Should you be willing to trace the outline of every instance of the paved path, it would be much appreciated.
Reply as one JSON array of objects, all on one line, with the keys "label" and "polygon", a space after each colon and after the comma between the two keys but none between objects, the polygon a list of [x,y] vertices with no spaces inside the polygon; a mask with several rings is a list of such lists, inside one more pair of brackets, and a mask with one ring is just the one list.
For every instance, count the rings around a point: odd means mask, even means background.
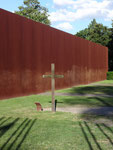
[{"label": "paved path", "polygon": [[[105,97],[113,97],[113,95],[103,94],[89,94],[85,93],[87,94],[83,93],[85,94],[76,93],[72,94],[74,93],[55,93],[55,95],[60,96],[79,96],[92,97],[100,97],[98,96]],[[41,93],[38,95],[51,95],[51,92],[46,92],[45,93]]]},{"label": "paved path", "polygon": [[[65,112],[70,112],[76,114],[88,114],[103,115],[113,115],[113,107],[93,107],[81,106],[77,107],[79,106],[74,106],[72,107],[60,107],[56,109],[56,111]],[[98,96],[105,97],[113,97],[113,95],[101,94],[82,94],[74,93],[76,94],[68,93],[55,93],[55,95],[70,96],[79,96],[94,97],[100,97]],[[42,93],[39,95],[51,95],[51,93],[49,92],[45,92],[47,93]],[[44,111],[51,111],[51,108],[45,108]]]},{"label": "paved path", "polygon": [[[76,114],[88,114],[103,115],[113,115],[113,107],[93,107],[81,106],[77,107],[79,106],[74,106],[72,107],[62,107],[56,108],[56,111],[65,112],[70,112]],[[55,93],[55,95],[62,96],[78,96],[93,97],[113,97],[113,96],[111,93],[110,95],[104,94],[89,94],[85,93],[87,94],[83,93],[85,94],[76,93],[72,94],[74,93],[57,93],[59,92]],[[92,85],[99,85],[106,86],[104,85],[109,86],[113,86],[113,84],[109,85],[111,84],[98,84],[92,83]],[[51,95],[51,92],[47,92],[39,94],[40,95]],[[51,108],[44,108],[44,111],[51,111]]]},{"label": "paved path", "polygon": [[[70,112],[76,114],[88,114],[103,115],[113,115],[113,107],[78,107],[74,106],[76,107],[60,107],[56,109],[56,111],[63,112]],[[44,108],[44,111],[51,111],[51,108]]]}]

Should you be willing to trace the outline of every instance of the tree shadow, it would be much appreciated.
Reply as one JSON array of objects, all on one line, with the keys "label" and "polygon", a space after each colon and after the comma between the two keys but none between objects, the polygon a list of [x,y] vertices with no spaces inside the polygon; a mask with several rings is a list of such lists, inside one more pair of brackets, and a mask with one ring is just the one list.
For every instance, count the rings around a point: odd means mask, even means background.
[{"label": "tree shadow", "polygon": [[31,129],[36,121],[36,119],[35,119],[33,120],[32,120],[30,125],[26,132],[25,133],[23,137],[17,147],[16,150],[18,150],[21,146],[25,139],[29,133]]},{"label": "tree shadow", "polygon": [[[90,108],[87,110],[82,112],[82,114],[86,114],[95,115],[99,116],[99,115],[104,117],[105,116],[106,117],[112,115],[113,115],[113,107],[100,107],[98,108]],[[91,119],[92,119],[92,118],[91,117]]]},{"label": "tree shadow", "polygon": [[2,120],[6,117],[2,117],[1,119],[0,117],[0,123],[1,121]]},{"label": "tree shadow", "polygon": [[103,85],[105,86],[99,85],[94,85],[96,86],[92,86],[78,87],[74,87],[69,90],[69,93],[76,93],[84,95],[87,93],[88,95],[88,93],[91,94],[100,93],[104,94],[113,95],[113,86],[107,86]]},{"label": "tree shadow", "polygon": [[[93,120],[94,117],[94,119],[99,118],[106,118],[110,120],[113,120],[112,118],[113,116],[113,100],[111,99],[110,101],[108,97],[107,100],[105,97],[104,99],[101,97],[102,98],[98,97],[91,97],[87,99],[90,99],[88,100],[95,99],[99,102],[100,102],[99,106],[97,107],[98,106],[94,107],[90,108],[92,107],[90,107],[86,110],[83,111],[81,115],[81,117],[87,120],[88,119],[89,120]],[[87,116],[88,114],[89,116],[90,117]]]},{"label": "tree shadow", "polygon": [[64,104],[73,105],[79,105],[88,106],[92,106],[95,107],[93,106],[100,107],[113,107],[113,98],[105,97],[80,97],[82,96],[78,97],[75,96],[71,97],[70,98],[68,97],[63,98],[63,102]]},{"label": "tree shadow", "polygon": [[[28,135],[31,129],[36,121],[36,119],[32,120],[27,118],[25,118],[19,125],[17,128],[9,137],[0,148],[0,150],[10,150],[14,149],[16,150],[20,149],[21,146],[24,141]],[[18,118],[17,117],[14,121],[8,124],[1,127],[0,130],[4,131],[3,132],[2,135],[12,127],[13,127],[15,123],[20,119]],[[15,144],[18,143],[17,145]]]},{"label": "tree shadow", "polygon": [[15,135],[22,126],[28,119],[27,117],[25,120],[24,118],[24,120],[17,128],[11,135],[3,145],[2,144],[1,150],[5,149],[4,148],[8,143]]},{"label": "tree shadow", "polygon": [[[113,125],[113,107],[99,107],[97,108],[89,108],[89,109],[82,112],[82,114],[80,114],[80,117],[85,120],[88,121],[92,122],[93,123],[99,123],[104,124],[105,127],[105,124],[107,129],[107,125],[108,126],[112,127]],[[110,131],[110,128],[109,129]],[[111,131],[112,133],[112,130]]]},{"label": "tree shadow", "polygon": [[[0,126],[6,122],[10,119],[12,118],[10,117],[6,119],[5,118],[3,118],[1,123],[0,122]],[[5,119],[4,121],[3,119]]]},{"label": "tree shadow", "polygon": [[18,118],[16,118],[13,122],[9,123],[8,124],[1,127],[0,128],[0,138],[11,128],[13,127],[15,123],[20,119]]},{"label": "tree shadow", "polygon": [[[113,101],[110,101],[109,100],[108,98],[108,100],[107,102],[107,98],[106,100],[102,98],[96,97],[94,97],[89,99],[95,99],[101,103],[103,104],[99,106],[103,106],[102,107],[98,107],[94,108],[93,107],[86,110],[81,113],[83,114],[88,114],[97,115],[101,115],[106,117],[111,116],[113,115]],[[109,104],[108,102],[109,101]]]},{"label": "tree shadow", "polygon": [[[91,99],[95,99],[101,103],[103,104],[103,106],[109,107],[113,107],[113,101],[109,101],[109,98],[103,99],[104,98],[95,97],[89,97],[91,98],[87,98],[91,100]],[[109,102],[109,103],[108,104],[108,102]]]},{"label": "tree shadow", "polygon": [[7,149],[7,150],[11,150],[13,146],[18,139],[21,135],[22,133],[29,124],[31,120],[27,120],[23,127],[17,135],[13,141],[9,146]]}]

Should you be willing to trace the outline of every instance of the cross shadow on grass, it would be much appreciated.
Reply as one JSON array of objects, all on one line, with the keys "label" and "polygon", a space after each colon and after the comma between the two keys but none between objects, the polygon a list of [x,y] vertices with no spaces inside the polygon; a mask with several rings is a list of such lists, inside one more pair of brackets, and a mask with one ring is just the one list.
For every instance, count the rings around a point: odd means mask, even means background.
[{"label": "cross shadow on grass", "polygon": [[[17,126],[16,130],[15,130],[11,133],[9,137],[3,144],[0,148],[0,150],[10,150],[14,149],[16,150],[20,149],[21,146],[24,141],[29,133],[31,129],[36,121],[36,119],[32,120],[27,118],[25,119]],[[9,129],[11,129],[9,128],[15,125],[13,124],[17,123],[15,122],[19,120],[19,118],[16,118],[13,122],[6,126],[3,126],[2,128],[4,132],[8,130]]]}]

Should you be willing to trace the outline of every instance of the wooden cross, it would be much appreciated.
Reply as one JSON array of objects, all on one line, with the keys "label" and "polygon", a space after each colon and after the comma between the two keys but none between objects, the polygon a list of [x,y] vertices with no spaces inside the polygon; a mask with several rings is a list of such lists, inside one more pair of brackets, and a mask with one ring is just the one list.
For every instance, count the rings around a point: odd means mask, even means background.
[{"label": "wooden cross", "polygon": [[51,75],[43,75],[43,78],[51,78],[51,83],[52,97],[52,111],[55,112],[56,111],[55,106],[55,78],[62,78],[65,76],[61,75],[55,75],[55,64],[52,63],[51,66]]}]

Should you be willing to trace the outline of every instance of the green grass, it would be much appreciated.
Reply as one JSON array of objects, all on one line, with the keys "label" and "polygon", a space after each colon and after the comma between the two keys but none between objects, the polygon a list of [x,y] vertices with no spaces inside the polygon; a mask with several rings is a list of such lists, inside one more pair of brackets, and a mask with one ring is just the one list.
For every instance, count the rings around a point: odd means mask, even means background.
[{"label": "green grass", "polygon": [[113,80],[105,80],[101,81],[95,83],[107,84],[113,84]]},{"label": "green grass", "polygon": [[[76,115],[69,113],[58,112],[54,113],[48,111],[46,112],[37,112],[36,109],[35,102],[40,102],[43,107],[51,107],[51,96],[34,95],[28,96],[16,98],[0,101],[0,150],[71,150],[92,150],[90,149],[96,150],[100,149],[101,150],[108,150],[113,149],[113,123],[111,123],[111,126],[106,126],[106,124],[97,123],[93,122],[98,119],[102,118],[105,116]],[[113,106],[113,98],[97,97],[83,97],[77,96],[79,97],[67,96],[56,96],[57,102],[58,100],[57,107],[75,106],[79,105],[92,107],[93,106]],[[108,119],[107,122],[113,122],[112,116],[103,119]]]},{"label": "green grass", "polygon": [[87,94],[85,93],[90,94],[106,94],[113,95],[113,80],[104,80],[106,81],[97,82],[93,84],[85,85],[76,86],[71,88],[66,89],[58,90],[55,92],[64,93],[70,93],[75,94],[73,93],[83,94]]},{"label": "green grass", "polygon": [[[17,98],[10,99],[8,100],[4,100],[0,101],[0,114],[5,115],[3,116],[8,116],[13,115],[15,117],[19,117],[21,114],[22,112],[22,117],[27,117],[28,113],[30,118],[31,115],[31,119],[33,116],[37,116],[36,107],[35,102],[40,102],[43,108],[47,107],[51,107],[51,96],[45,96],[35,95],[31,95],[33,96],[28,96]],[[113,106],[113,98],[105,97],[93,97],[75,96],[56,96],[57,102],[57,107],[61,107],[76,106],[86,106],[90,107],[107,106]]]},{"label": "green grass", "polygon": [[107,80],[113,80],[113,71],[109,71],[108,73],[107,71]]},{"label": "green grass", "polygon": [[98,150],[99,148],[103,150],[109,150],[113,148],[112,146],[113,132],[113,127],[109,127],[104,125],[105,124],[96,124],[89,122],[80,120],[80,118],[76,116],[69,113],[55,113],[55,114],[47,112],[39,112],[41,113],[37,113],[37,118],[36,116],[31,119],[30,120],[29,115],[28,113],[28,117],[24,118],[19,117],[15,118],[11,117],[12,118],[5,117],[1,120],[0,121],[0,146],[1,150],[31,150],[70,150],[68,149],[77,150],[86,150],[91,149]]},{"label": "green grass", "polygon": [[[57,114],[52,114],[51,113],[50,118],[43,120],[45,119],[39,118],[32,119],[26,118],[3,118],[0,122],[1,123],[6,120],[6,122],[0,126],[0,144],[1,150],[19,150],[17,149],[24,150],[70,150],[68,149],[77,150],[87,150],[92,148],[93,149],[97,150],[100,148],[103,150],[109,150],[113,148],[112,145],[113,133],[112,135],[113,129],[113,128],[104,126],[104,125],[99,124],[95,124],[77,119],[73,115],[65,113],[55,113]],[[62,120],[55,117],[59,116],[64,116]],[[37,116],[41,114],[37,113]]]}]

